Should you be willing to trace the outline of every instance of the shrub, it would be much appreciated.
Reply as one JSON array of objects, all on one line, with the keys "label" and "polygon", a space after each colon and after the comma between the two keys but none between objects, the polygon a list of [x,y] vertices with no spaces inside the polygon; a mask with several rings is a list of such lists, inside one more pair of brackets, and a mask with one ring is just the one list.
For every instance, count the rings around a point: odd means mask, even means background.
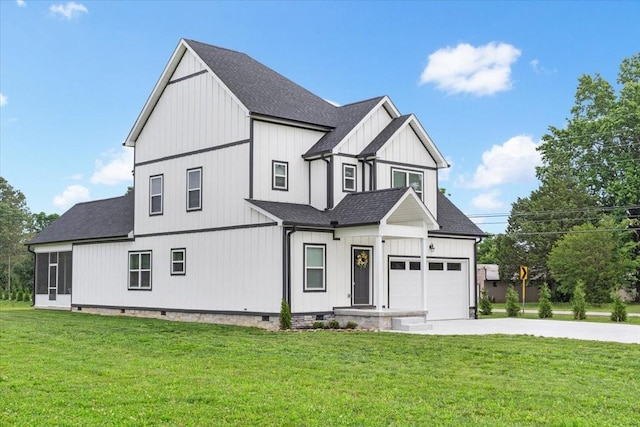
[{"label": "shrub", "polygon": [[358,325],[354,322],[353,321],[349,321],[346,325],[345,328],[348,329],[356,329]]},{"label": "shrub", "polygon": [[506,311],[508,317],[516,317],[519,315],[520,309],[517,292],[515,291],[513,285],[510,285],[507,291],[506,296]]},{"label": "shrub", "polygon": [[32,297],[31,293],[27,292],[26,291],[23,295],[23,301],[26,302],[31,302],[32,298]]},{"label": "shrub", "polygon": [[551,293],[547,284],[548,283],[544,283],[540,290],[539,298],[539,302],[538,317],[541,318],[552,318],[553,314],[552,312],[551,297]]},{"label": "shrub", "polygon": [[586,305],[585,296],[584,285],[583,281],[579,280],[576,284],[572,301],[572,308],[575,320],[582,320],[586,319]]},{"label": "shrub", "polygon": [[280,312],[279,321],[280,329],[283,330],[291,329],[291,313],[290,308],[287,302],[283,299],[281,303],[281,308]]},{"label": "shrub", "polygon": [[627,313],[626,306],[622,299],[620,295],[616,293],[613,299],[613,306],[611,316],[611,320],[617,322],[625,322],[627,319]]},{"label": "shrub", "polygon": [[488,315],[492,314],[492,304],[488,296],[488,294],[486,290],[482,290],[481,294],[480,303],[479,301],[480,313],[483,315]]},{"label": "shrub", "polygon": [[324,322],[320,321],[317,321],[312,324],[312,329],[323,329],[325,325]]},{"label": "shrub", "polygon": [[333,329],[339,329],[340,327],[340,325],[338,321],[334,319],[328,322],[328,328]]}]

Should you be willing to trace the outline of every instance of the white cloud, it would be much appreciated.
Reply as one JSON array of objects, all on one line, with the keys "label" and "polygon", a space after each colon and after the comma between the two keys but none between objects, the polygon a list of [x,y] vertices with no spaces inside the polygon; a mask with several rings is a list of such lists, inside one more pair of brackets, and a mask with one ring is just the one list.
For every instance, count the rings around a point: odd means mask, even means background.
[{"label": "white cloud", "polygon": [[539,74],[552,74],[557,72],[557,70],[555,69],[549,69],[540,65],[540,61],[537,59],[533,59],[530,63],[531,66],[534,71],[535,72]]},{"label": "white cloud", "polygon": [[541,159],[540,154],[536,149],[539,145],[534,142],[529,136],[523,135],[519,135],[511,138],[501,145],[495,145],[489,150],[484,152],[482,156],[482,164],[478,166],[471,181],[462,183],[465,187],[474,188],[486,188],[503,184],[530,182],[535,178],[535,167],[541,165]]},{"label": "white cloud", "polygon": [[502,192],[498,190],[494,190],[487,193],[483,193],[479,194],[471,200],[471,205],[475,208],[481,210],[493,210],[502,209],[506,206],[504,202],[500,201],[499,198]]},{"label": "white cloud", "polygon": [[60,4],[56,5],[51,5],[49,9],[53,13],[58,15],[65,19],[69,20],[81,13],[88,13],[88,9],[82,4],[71,1],[66,3],[65,5]]},{"label": "white cloud", "polygon": [[83,175],[81,173],[77,173],[67,177],[67,178],[71,180],[78,181],[82,180],[83,179]]},{"label": "white cloud", "polygon": [[513,86],[510,78],[511,72],[511,64],[515,62],[522,52],[510,44],[492,42],[483,46],[475,47],[468,44],[460,44],[453,48],[448,46],[429,55],[428,63],[421,75],[420,84],[435,83],[439,89],[451,93],[470,93],[478,96],[491,95],[501,91],[509,90]]},{"label": "white cloud", "polygon": [[85,187],[81,185],[71,185],[66,188],[61,195],[54,196],[53,204],[61,210],[66,210],[70,207],[77,203],[89,200],[89,190]]},{"label": "white cloud", "polygon": [[99,184],[114,185],[123,182],[132,181],[133,159],[133,149],[122,147],[119,153],[113,150],[101,155],[106,160],[100,159],[95,160],[95,170],[90,180],[94,184]]},{"label": "white cloud", "polygon": [[25,0],[16,0],[16,4],[20,7],[26,7],[26,4]]},{"label": "white cloud", "polygon": [[446,157],[445,159],[449,165],[449,167],[445,169],[439,169],[438,172],[438,181],[440,182],[444,182],[449,181],[453,167],[453,163],[449,157]]},{"label": "white cloud", "polygon": [[4,94],[0,93],[0,108],[8,103],[8,99]]}]

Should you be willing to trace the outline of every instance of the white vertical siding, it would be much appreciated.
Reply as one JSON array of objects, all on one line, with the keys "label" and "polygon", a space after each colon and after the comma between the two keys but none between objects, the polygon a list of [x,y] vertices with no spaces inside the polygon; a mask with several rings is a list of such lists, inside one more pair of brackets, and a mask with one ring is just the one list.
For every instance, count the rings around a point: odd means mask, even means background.
[{"label": "white vertical siding", "polygon": [[204,70],[205,68],[201,60],[187,50],[183,56],[180,62],[171,77],[171,81],[193,74],[200,71]]},{"label": "white vertical siding", "polygon": [[[256,217],[254,211],[248,208],[244,199],[249,197],[249,143],[153,163],[137,167],[135,177],[135,235],[141,234],[209,228],[268,221]],[[202,211],[186,211],[187,188],[186,170],[202,166]],[[163,174],[164,186],[163,199],[163,215],[149,216],[149,176]]]},{"label": "white vertical siding", "polygon": [[436,163],[430,155],[410,125],[405,125],[392,139],[379,154],[380,158],[384,160],[421,165],[427,167],[436,167]]},{"label": "white vertical siding", "polygon": [[334,177],[335,177],[333,185],[334,191],[334,207],[338,205],[338,204],[349,192],[343,191],[343,164],[348,164],[356,167],[356,189],[358,192],[362,191],[362,163],[355,158],[335,155],[333,158],[334,160]]},{"label": "white vertical siding", "polygon": [[391,116],[383,106],[381,106],[371,114],[357,129],[340,148],[339,152],[348,154],[357,155],[361,153],[364,148],[372,142],[375,138],[392,120]]},{"label": "white vertical siding", "polygon": [[317,209],[324,210],[327,206],[327,169],[326,162],[320,159],[317,159],[309,162],[308,166],[310,169],[310,192],[311,190],[310,204]]},{"label": "white vertical siding", "polygon": [[[247,139],[249,138],[249,122],[248,113],[211,73],[205,73],[172,84],[168,84],[139,136],[136,145],[136,162],[140,163],[155,159]],[[177,69],[187,70],[193,67],[181,66],[183,62],[194,62],[188,52]]]},{"label": "white vertical siding", "polygon": [[[253,137],[254,143],[254,199],[309,204],[309,164],[302,158],[303,154],[326,133],[322,132],[255,120]],[[272,190],[272,164],[274,160],[288,162],[288,191]]]},{"label": "white vertical siding", "polygon": [[[138,238],[135,242],[82,245],[74,247],[73,272],[73,304],[91,305],[199,310],[278,312],[282,293],[282,234],[280,226],[254,228],[145,238]],[[150,291],[128,290],[128,252],[138,250],[152,250],[152,287]],[[170,272],[170,252],[171,248],[186,248],[186,275],[173,277]]]}]

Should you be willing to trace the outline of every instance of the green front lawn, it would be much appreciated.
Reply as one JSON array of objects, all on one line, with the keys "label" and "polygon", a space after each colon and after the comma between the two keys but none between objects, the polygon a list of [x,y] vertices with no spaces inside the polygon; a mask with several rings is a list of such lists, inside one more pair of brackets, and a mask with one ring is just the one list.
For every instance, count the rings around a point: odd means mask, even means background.
[{"label": "green front lawn", "polygon": [[122,317],[105,317],[78,313],[31,310],[27,304],[0,302],[0,425],[20,426],[71,425],[255,425],[259,426],[408,425],[476,425],[493,426],[538,425],[615,426],[636,425],[640,415],[640,345],[593,342],[520,336],[423,336],[391,333],[326,331],[274,333],[258,329]]}]

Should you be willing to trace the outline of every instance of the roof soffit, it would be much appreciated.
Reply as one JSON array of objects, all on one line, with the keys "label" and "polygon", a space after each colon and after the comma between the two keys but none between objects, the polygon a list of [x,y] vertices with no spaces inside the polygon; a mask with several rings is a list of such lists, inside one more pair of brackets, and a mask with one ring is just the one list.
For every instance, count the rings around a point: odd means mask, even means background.
[{"label": "roof soffit", "polygon": [[422,221],[426,224],[428,229],[440,229],[435,217],[428,209],[420,199],[413,188],[409,187],[406,192],[387,213],[381,222],[387,224],[414,224],[418,221]]}]

